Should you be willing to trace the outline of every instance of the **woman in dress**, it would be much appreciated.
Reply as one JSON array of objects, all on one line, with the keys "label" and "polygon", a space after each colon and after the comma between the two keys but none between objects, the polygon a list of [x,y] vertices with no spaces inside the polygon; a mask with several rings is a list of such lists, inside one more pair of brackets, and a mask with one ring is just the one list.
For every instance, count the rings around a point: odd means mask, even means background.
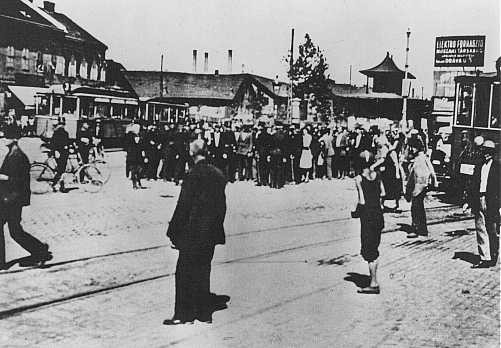
[{"label": "woman in dress", "polygon": [[302,173],[302,181],[309,182],[309,175],[312,168],[313,156],[310,148],[312,140],[312,136],[311,136],[307,127],[303,128],[302,151],[300,159],[300,168]]},{"label": "woman in dress", "polygon": [[377,280],[377,260],[379,256],[378,248],[380,243],[381,233],[384,226],[384,221],[381,201],[381,197],[385,195],[384,188],[377,172],[371,166],[374,162],[374,156],[368,151],[364,151],[360,154],[362,173],[355,177],[355,181],[358,195],[358,202],[356,210],[357,214],[360,219],[361,229],[361,255],[368,264],[370,275],[370,286],[359,289],[357,293],[368,294],[380,294],[380,289]]},{"label": "woman in dress", "polygon": [[382,167],[384,167],[384,171],[382,171],[381,176],[384,186],[386,194],[383,201],[383,206],[385,200],[395,200],[395,206],[392,208],[387,208],[396,213],[399,209],[399,201],[403,194],[403,181],[404,173],[399,161],[398,156],[398,150],[399,146],[394,143],[390,148],[389,152],[387,153]]}]

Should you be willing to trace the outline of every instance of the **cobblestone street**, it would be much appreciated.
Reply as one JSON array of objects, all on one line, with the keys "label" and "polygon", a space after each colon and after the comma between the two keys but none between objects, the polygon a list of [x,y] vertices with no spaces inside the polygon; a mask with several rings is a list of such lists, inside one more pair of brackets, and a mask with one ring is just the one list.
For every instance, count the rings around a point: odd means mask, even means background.
[{"label": "cobblestone street", "polygon": [[[403,230],[411,222],[408,203],[402,203],[403,214],[385,214],[385,231],[380,249],[380,270],[381,296],[357,295],[356,288],[367,282],[367,266],[360,256],[359,222],[349,217],[357,197],[352,180],[314,181],[307,184],[287,186],[281,190],[253,186],[249,182],[230,184],[227,189],[228,213],[226,224],[227,244],[216,249],[212,275],[212,292],[232,296],[227,309],[214,313],[214,323],[168,327],[162,325],[162,320],[172,316],[174,300],[174,272],[177,252],[169,247],[165,232],[180,189],[171,183],[146,182],[147,190],[134,191],[122,172],[123,153],[107,154],[114,173],[111,180],[97,195],[78,191],[33,196],[32,205],[24,211],[23,222],[26,229],[50,244],[55,256],[46,269],[24,269],[17,266],[0,273],[4,286],[0,292],[0,345],[8,347],[270,347],[358,347],[377,346],[416,347],[499,347],[499,267],[481,270],[469,269],[477,253],[473,221],[458,208],[448,206],[432,196],[427,201],[430,237],[410,241]],[[7,238],[7,260],[25,255]]]}]

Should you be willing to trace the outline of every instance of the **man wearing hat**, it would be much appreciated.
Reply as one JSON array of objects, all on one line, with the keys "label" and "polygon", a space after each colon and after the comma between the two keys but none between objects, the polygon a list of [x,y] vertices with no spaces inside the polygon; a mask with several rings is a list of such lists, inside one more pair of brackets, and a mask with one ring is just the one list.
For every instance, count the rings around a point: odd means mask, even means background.
[{"label": "man wearing hat", "polygon": [[[52,185],[55,191],[55,185],[60,182],[62,175],[65,171],[69,154],[69,146],[70,142],[68,133],[65,129],[65,119],[61,117],[58,121],[51,140],[51,148],[54,154],[57,164],[56,173],[53,180]],[[65,182],[61,181],[60,186],[60,191],[64,193],[64,183]]]},{"label": "man wearing hat", "polygon": [[43,243],[28,233],[24,231],[21,225],[22,209],[30,204],[30,198],[31,194],[30,185],[30,163],[26,155],[21,149],[18,144],[21,133],[20,129],[14,125],[9,125],[5,131],[5,137],[6,145],[9,150],[0,169],[0,269],[5,268],[5,244],[3,226],[7,223],[11,237],[15,241],[22,247],[30,253],[30,257],[23,262],[23,266],[27,266],[36,265],[52,259],[52,255],[49,251],[48,245]]},{"label": "man wearing hat", "polygon": [[482,147],[483,159],[482,163],[477,163],[474,170],[471,188],[469,194],[469,203],[475,218],[475,226],[477,234],[477,240],[480,259],[479,263],[471,267],[473,268],[488,268],[496,265],[499,252],[499,225],[500,217],[499,213],[500,203],[499,197],[500,193],[499,176],[499,163],[496,159],[496,151],[494,142],[490,140],[484,140]]}]

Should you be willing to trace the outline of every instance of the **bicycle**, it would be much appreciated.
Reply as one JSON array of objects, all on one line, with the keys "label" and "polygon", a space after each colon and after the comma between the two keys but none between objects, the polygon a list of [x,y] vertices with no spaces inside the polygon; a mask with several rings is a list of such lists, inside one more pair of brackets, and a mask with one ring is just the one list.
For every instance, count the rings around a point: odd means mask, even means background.
[{"label": "bicycle", "polygon": [[108,164],[104,158],[104,152],[99,149],[98,146],[94,145],[90,148],[89,155],[89,163],[94,164],[95,166],[98,170],[104,181],[104,184],[108,182],[111,176],[111,170]]},{"label": "bicycle", "polygon": [[[105,183],[105,179],[94,163],[82,164],[79,156],[74,147],[70,147],[70,153],[68,157],[66,169],[61,178],[67,188],[67,186],[75,185],[83,187],[85,191],[92,193],[96,193],[100,191]],[[49,149],[42,151],[47,155],[47,159],[43,162],[33,162],[30,166],[31,190],[33,194],[43,194],[53,191],[53,182],[57,168],[56,160]]]}]

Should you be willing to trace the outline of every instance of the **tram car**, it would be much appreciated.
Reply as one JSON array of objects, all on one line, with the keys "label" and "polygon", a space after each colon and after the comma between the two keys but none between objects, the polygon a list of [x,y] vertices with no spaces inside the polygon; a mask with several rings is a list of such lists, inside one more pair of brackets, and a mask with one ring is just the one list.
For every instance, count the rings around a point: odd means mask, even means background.
[{"label": "tram car", "polygon": [[469,183],[473,174],[474,167],[478,157],[479,143],[483,140],[492,140],[496,145],[499,161],[499,148],[501,140],[501,116],[500,112],[501,96],[500,88],[501,84],[499,74],[494,73],[479,73],[474,76],[459,76],[455,78],[456,87],[455,92],[455,100],[451,139],[451,155],[449,168],[451,181],[447,192],[450,197],[459,201],[463,198],[464,190]]}]

